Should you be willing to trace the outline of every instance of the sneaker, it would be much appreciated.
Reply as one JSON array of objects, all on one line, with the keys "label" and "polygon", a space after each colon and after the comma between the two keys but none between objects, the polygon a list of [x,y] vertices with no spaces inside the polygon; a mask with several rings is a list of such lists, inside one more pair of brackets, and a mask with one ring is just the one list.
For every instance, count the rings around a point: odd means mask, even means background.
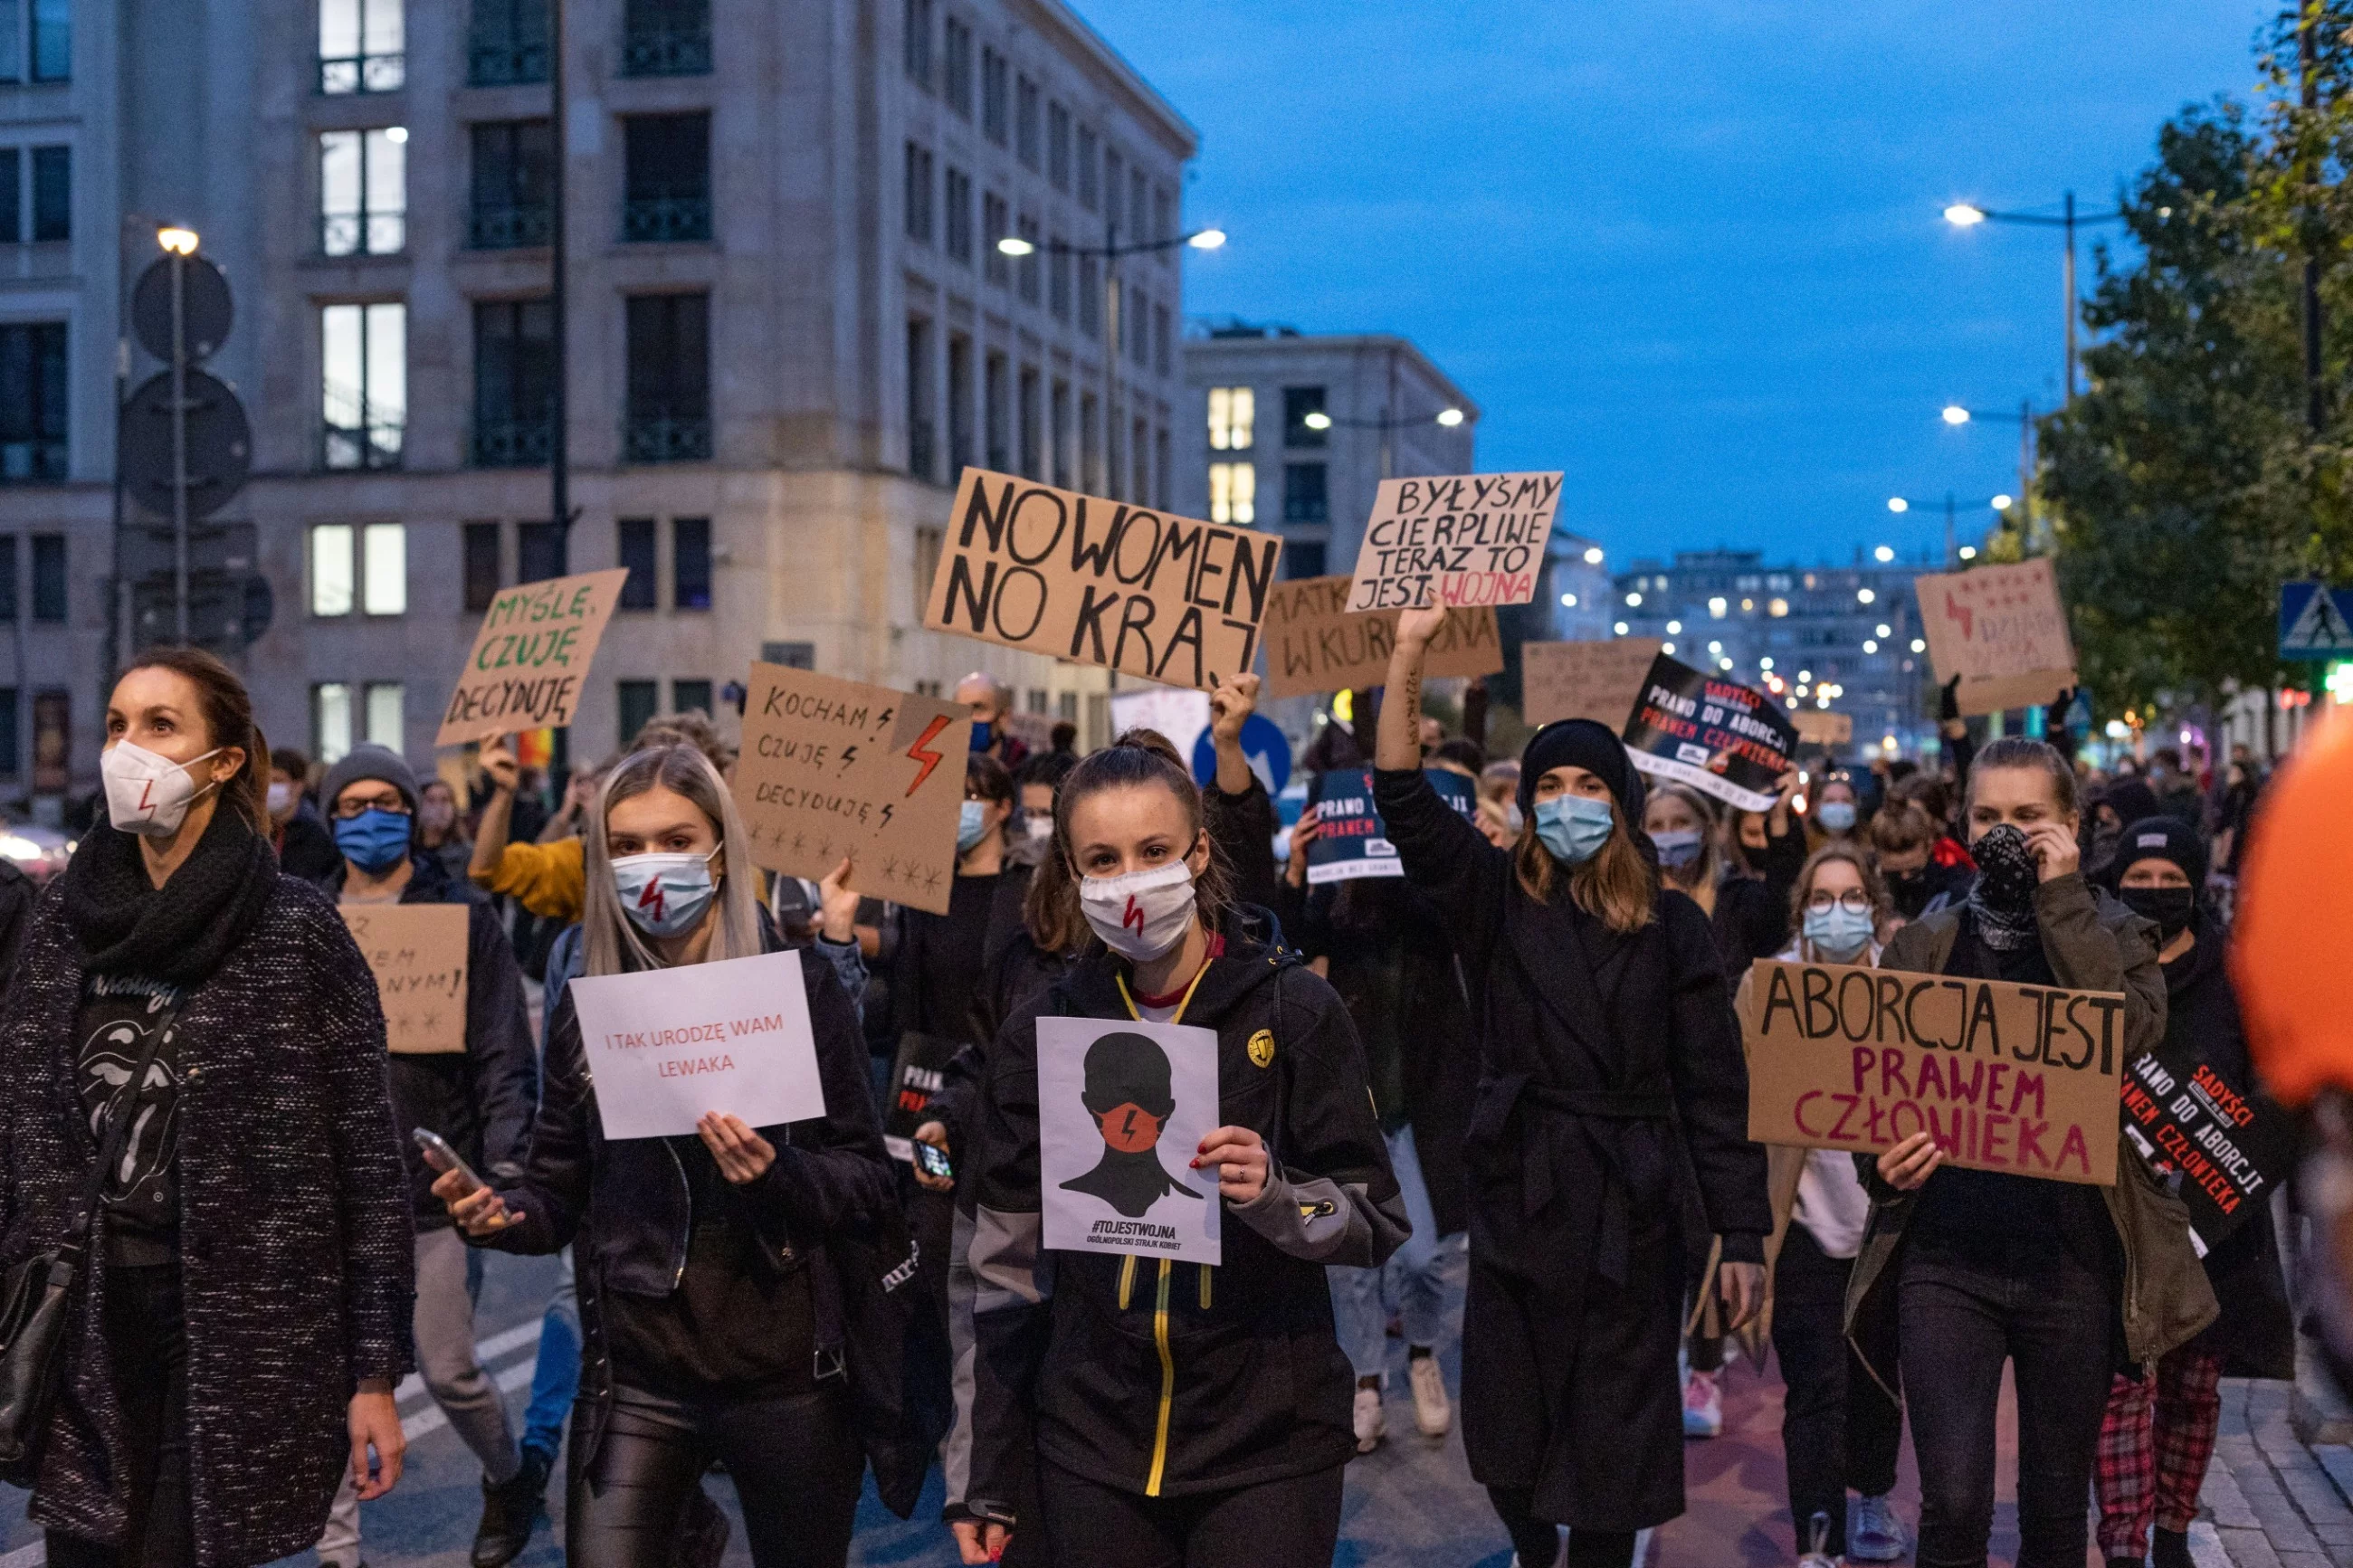
[{"label": "sneaker", "polygon": [[1908,1533],[1886,1496],[1859,1498],[1852,1507],[1848,1535],[1847,1555],[1857,1562],[1883,1563],[1900,1560],[1908,1550]]},{"label": "sneaker", "polygon": [[1418,1428],[1424,1436],[1434,1438],[1443,1436],[1451,1428],[1451,1405],[1440,1367],[1434,1355],[1411,1355],[1409,1360],[1409,1378]]},{"label": "sneaker", "polygon": [[523,1552],[531,1540],[544,1484],[544,1474],[527,1463],[505,1482],[494,1484],[486,1479],[482,1483],[483,1505],[470,1558],[472,1568],[504,1568]]},{"label": "sneaker", "polygon": [[1721,1435],[1723,1426],[1721,1393],[1714,1373],[1694,1370],[1691,1373],[1683,1392],[1683,1435],[1688,1438],[1713,1438]]},{"label": "sneaker", "polygon": [[1385,1417],[1381,1390],[1377,1387],[1358,1386],[1355,1394],[1353,1411],[1353,1425],[1358,1454],[1370,1454],[1379,1446],[1385,1436]]}]

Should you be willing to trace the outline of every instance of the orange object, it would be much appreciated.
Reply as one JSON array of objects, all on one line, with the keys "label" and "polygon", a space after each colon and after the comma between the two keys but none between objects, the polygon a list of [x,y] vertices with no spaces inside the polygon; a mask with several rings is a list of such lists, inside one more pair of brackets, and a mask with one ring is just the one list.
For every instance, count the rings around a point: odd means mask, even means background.
[{"label": "orange object", "polygon": [[517,732],[512,739],[519,766],[543,769],[552,763],[554,729],[543,728]]},{"label": "orange object", "polygon": [[2231,968],[2256,1066],[2272,1095],[2289,1107],[2302,1106],[2325,1088],[2353,1090],[2353,711],[2340,710],[2310,736],[2262,795],[2240,881]]}]

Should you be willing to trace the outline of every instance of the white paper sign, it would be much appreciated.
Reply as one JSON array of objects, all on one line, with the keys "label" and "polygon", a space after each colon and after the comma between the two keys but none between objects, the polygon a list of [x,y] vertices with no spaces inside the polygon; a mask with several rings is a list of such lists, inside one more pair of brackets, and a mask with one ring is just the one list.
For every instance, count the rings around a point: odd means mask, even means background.
[{"label": "white paper sign", "polygon": [[1176,748],[1177,755],[1189,763],[1199,734],[1210,726],[1211,710],[1208,693],[1188,689],[1158,687],[1113,693],[1110,702],[1114,734],[1134,728],[1151,729],[1160,733]]},{"label": "white paper sign", "polygon": [[1221,1262],[1221,1205],[1215,1174],[1188,1163],[1203,1138],[1219,1124],[1218,1039],[1214,1030],[1198,1026],[1085,1018],[1040,1017],[1037,1024],[1044,1245],[1049,1248],[1170,1258],[1215,1266]]},{"label": "white paper sign", "polygon": [[798,952],[785,952],[625,974],[577,978],[571,982],[604,1134],[610,1141],[691,1134],[705,1111],[729,1112],[754,1128],[822,1117],[826,1110]]}]

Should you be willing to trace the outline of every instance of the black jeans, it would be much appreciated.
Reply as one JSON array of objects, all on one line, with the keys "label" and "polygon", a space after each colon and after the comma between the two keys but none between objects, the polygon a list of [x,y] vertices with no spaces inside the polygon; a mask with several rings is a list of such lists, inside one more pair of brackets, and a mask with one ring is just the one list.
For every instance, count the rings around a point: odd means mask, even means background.
[{"label": "black jeans", "polygon": [[[865,1462],[848,1419],[846,1394],[837,1383],[803,1394],[681,1400],[638,1390],[617,1388],[595,1459],[567,1487],[566,1557],[573,1568],[670,1568],[676,1559],[679,1526],[692,1491],[713,1459],[723,1463],[736,1489],[754,1568],[841,1568],[847,1558]],[[581,1450],[586,1404],[575,1407],[573,1453]]]},{"label": "black jeans", "polygon": [[2018,1237],[2021,1258],[2006,1268],[1912,1256],[1904,1259],[1899,1296],[1902,1370],[1923,1494],[1917,1568],[1980,1568],[1986,1562],[1994,1505],[1997,1414],[2004,1361],[2014,1363],[2019,1434],[2019,1568],[2082,1568],[2087,1540],[2087,1500],[2114,1363],[2115,1288],[2107,1272],[2088,1267],[2042,1237]]},{"label": "black jeans", "polygon": [[1631,1568],[1633,1550],[1639,1532],[1571,1530],[1564,1551],[1560,1526],[1534,1513],[1533,1489],[1489,1487],[1491,1503],[1506,1530],[1523,1568],[1530,1564],[1563,1564],[1563,1568]]},{"label": "black jeans", "polygon": [[[1844,1332],[1844,1303],[1853,1260],[1827,1258],[1804,1225],[1791,1221],[1774,1271],[1772,1338],[1786,1385],[1783,1435],[1793,1526],[1800,1552],[1810,1544],[1809,1520],[1819,1510],[1829,1520],[1826,1551],[1834,1558],[1845,1551],[1846,1496],[1849,1488],[1866,1497],[1883,1496],[1895,1485],[1903,1413],[1865,1366]],[[1889,1375],[1895,1375],[1894,1344],[1873,1345],[1874,1358]]]},{"label": "black jeans", "polygon": [[194,1562],[186,1419],[186,1350],[178,1265],[107,1268],[102,1321],[114,1388],[123,1415],[123,1470],[118,1492],[130,1516],[121,1546],[110,1547],[54,1530],[46,1532],[47,1561],[58,1568],[185,1568]]},{"label": "black jeans", "polygon": [[1041,1459],[1039,1468],[1040,1510],[1052,1561],[1058,1564],[1118,1563],[1123,1568],[1330,1568],[1338,1538],[1343,1489],[1342,1466],[1227,1491],[1154,1498],[1092,1481]]}]

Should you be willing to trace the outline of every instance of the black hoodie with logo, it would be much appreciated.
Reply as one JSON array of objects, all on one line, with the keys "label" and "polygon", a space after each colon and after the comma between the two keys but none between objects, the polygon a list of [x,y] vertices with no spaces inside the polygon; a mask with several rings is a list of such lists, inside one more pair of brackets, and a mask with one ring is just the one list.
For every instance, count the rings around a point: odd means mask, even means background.
[{"label": "black hoodie with logo", "polygon": [[[1377,1266],[1410,1231],[1368,1092],[1361,1046],[1338,994],[1295,959],[1253,942],[1235,940],[1210,963],[1176,1023],[1214,1028],[1219,1040],[1219,1124],[1252,1128],[1268,1144],[1271,1175],[1262,1197],[1228,1209],[1220,1267],[1042,1249],[1037,1016],[1132,1017],[1121,987],[1128,963],[1094,947],[1032,1012],[1009,1020],[991,1052],[971,1264],[978,1282],[968,1511],[1009,1523],[1040,1459],[1096,1483],[1154,1497],[1223,1491],[1337,1467],[1350,1457],[1353,1369],[1335,1340],[1324,1265]],[[1188,1170],[1181,1177],[1218,1202],[1214,1175]]]}]

